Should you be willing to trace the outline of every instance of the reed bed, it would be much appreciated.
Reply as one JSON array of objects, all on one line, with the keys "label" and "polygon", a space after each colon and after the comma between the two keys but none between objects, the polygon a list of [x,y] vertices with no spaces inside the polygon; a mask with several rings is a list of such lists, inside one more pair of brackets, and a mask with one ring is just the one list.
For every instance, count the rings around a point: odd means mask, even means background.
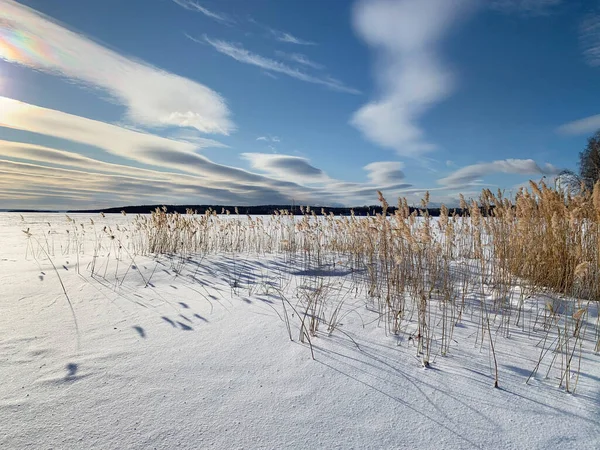
[{"label": "reed bed", "polygon": [[[478,199],[466,200],[461,196],[460,209],[450,210],[442,205],[440,217],[430,217],[428,193],[417,210],[411,210],[406,199],[400,199],[394,212],[390,212],[386,198],[377,192],[384,213],[369,217],[339,216],[303,207],[299,216],[285,210],[275,211],[271,217],[239,216],[238,211],[170,213],[165,208],[134,217],[127,226],[98,230],[92,221],[86,232],[93,234],[93,261],[86,269],[94,276],[106,277],[109,257],[132,261],[141,256],[167,256],[177,274],[192,260],[199,261],[206,255],[227,255],[233,266],[229,274],[231,291],[266,289],[281,298],[285,321],[291,338],[290,316],[299,320],[300,340],[309,342],[321,333],[344,332],[339,325],[345,314],[358,312],[345,310],[344,301],[351,296],[365,298],[365,305],[387,335],[404,337],[404,341],[415,347],[416,354],[424,368],[453,351],[453,330],[467,317],[478,326],[474,344],[488,350],[494,366],[494,386],[499,387],[498,361],[494,346],[497,339],[516,333],[538,338],[539,358],[530,375],[555,373],[561,387],[575,391],[584,351],[600,352],[600,325],[598,311],[600,296],[600,182],[592,190],[574,194],[531,182],[511,199],[485,189]],[[241,262],[245,255],[275,255],[295,270],[297,280],[293,284],[291,272],[279,272],[261,287],[243,282],[245,266]],[[63,251],[83,251],[85,227],[73,223]],[[38,242],[49,257],[56,244],[47,240]],[[332,272],[342,276],[335,283],[330,280]],[[152,274],[143,279],[149,284]]]}]

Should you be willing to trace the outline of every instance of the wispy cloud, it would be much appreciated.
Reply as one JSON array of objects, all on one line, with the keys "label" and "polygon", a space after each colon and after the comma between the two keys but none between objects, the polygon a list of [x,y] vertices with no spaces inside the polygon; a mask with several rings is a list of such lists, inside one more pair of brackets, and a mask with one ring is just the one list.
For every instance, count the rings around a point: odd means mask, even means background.
[{"label": "wispy cloud", "polygon": [[198,43],[207,43],[212,46],[215,50],[236,60],[239,62],[255,66],[269,72],[280,73],[305,82],[322,85],[336,91],[354,94],[360,94],[358,90],[348,86],[342,82],[331,77],[319,76],[314,76],[306,73],[296,68],[291,67],[284,63],[250,52],[238,44],[216,39],[214,40],[204,36],[202,40],[189,36],[187,37]]},{"label": "wispy cloud", "polygon": [[250,162],[252,168],[268,174],[271,176],[282,179],[299,180],[310,183],[326,181],[328,178],[322,170],[312,166],[308,160],[304,158],[294,156],[262,153],[243,153],[241,156]]},{"label": "wispy cloud", "polygon": [[0,156],[25,161],[30,164],[35,163],[49,164],[53,166],[61,166],[88,172],[127,176],[136,178],[142,180],[174,180],[174,176],[185,179],[185,175],[158,171],[118,164],[105,162],[101,160],[88,157],[72,152],[32,144],[10,141],[0,140]]},{"label": "wispy cloud", "polygon": [[198,12],[216,21],[226,24],[234,24],[235,20],[223,13],[217,13],[208,9],[197,2],[192,0],[173,0],[175,3],[184,8],[191,11]]},{"label": "wispy cloud", "polygon": [[128,204],[151,203],[211,203],[218,202],[232,204],[287,203],[290,198],[277,189],[263,185],[252,185],[224,186],[217,183],[206,183],[200,178],[177,178],[174,173],[169,180],[164,177],[142,178],[126,175],[100,173],[94,169],[67,169],[54,166],[5,160],[0,159],[0,195],[5,194],[13,195],[25,193],[29,198],[19,203],[19,208],[24,205],[42,208],[52,208],[62,204],[69,207],[91,208],[101,206],[119,206],[127,199]]},{"label": "wispy cloud", "polygon": [[372,162],[362,168],[368,172],[368,177],[371,183],[379,186],[383,186],[397,184],[405,179],[405,175],[402,169],[404,168],[404,164],[400,162],[390,161]]},{"label": "wispy cloud", "polygon": [[[314,204],[352,204],[375,201],[375,189],[382,188],[394,195],[411,186],[403,181],[402,164],[397,162],[377,162],[364,166],[370,181],[366,183],[348,183],[333,179],[307,159],[296,156],[264,153],[248,153],[241,155],[256,172],[217,163],[198,153],[199,147],[221,146],[218,142],[206,139],[199,141],[189,136],[180,136],[184,139],[170,139],[6,98],[0,96],[0,126],[16,130],[20,133],[29,132],[54,138],[52,142],[68,141],[71,149],[83,145],[87,150],[94,149],[92,157],[62,149],[58,145],[46,146],[0,140],[0,208],[13,204],[5,198],[21,198],[21,206],[49,208],[62,206],[86,208],[145,202],[154,203],[216,202],[231,204],[286,204],[293,200]],[[274,135],[261,136],[273,142],[279,140]],[[104,160],[110,155],[111,162]]]},{"label": "wispy cloud", "polygon": [[[368,182],[352,182],[344,181],[330,177],[327,173],[315,166],[306,158],[291,155],[260,153],[243,153],[242,157],[249,161],[252,168],[273,178],[301,183],[310,187],[310,197],[319,204],[340,204],[353,205],[366,203],[371,204],[376,201],[376,190],[384,190],[391,198],[400,195],[413,185],[406,183],[404,173],[400,170],[404,167],[403,163],[395,161],[383,161],[370,163],[362,168],[367,174]],[[425,192],[426,188],[419,191]]]},{"label": "wispy cloud", "polygon": [[317,45],[315,42],[304,40],[297,37],[288,32],[284,32],[272,29],[268,30],[272,33],[276,40],[281,42],[299,45],[309,45],[307,46]]},{"label": "wispy cloud", "polygon": [[554,8],[563,3],[563,0],[492,0],[489,4],[491,8],[500,12],[511,14],[511,13],[515,13],[529,16],[546,15],[552,12]]},{"label": "wispy cloud", "polygon": [[226,148],[228,146],[220,142],[210,139],[203,137],[197,130],[189,128],[177,128],[168,131],[165,135],[171,139],[177,141],[189,143],[193,145],[197,148],[216,147]]},{"label": "wispy cloud", "polygon": [[309,59],[306,55],[298,53],[288,53],[281,51],[274,52],[280,57],[285,58],[296,63],[309,67],[316,70],[320,70],[324,68],[324,65],[315,62]]},{"label": "wispy cloud", "polygon": [[[144,159],[145,149],[154,148],[163,148],[176,153],[180,152],[187,153],[192,152],[202,147],[202,145],[169,139],[146,133],[131,130],[114,125],[46,108],[41,107],[0,96],[0,126],[50,136],[81,143],[103,149],[120,157],[141,162],[150,162]],[[219,142],[206,139],[203,147],[220,146]]]},{"label": "wispy cloud", "polygon": [[593,15],[593,14],[586,17],[583,21],[580,27],[580,39],[583,51],[584,58],[589,65],[596,67],[600,66],[600,14]]},{"label": "wispy cloud", "polygon": [[255,139],[258,141],[262,141],[272,143],[278,143],[281,141],[279,137],[275,136],[268,135],[266,136],[260,136]]},{"label": "wispy cloud", "polygon": [[270,72],[265,70],[263,70],[262,73],[264,75],[275,80],[280,79],[277,76]]},{"label": "wispy cloud", "polygon": [[469,13],[470,7],[476,3],[472,0],[362,0],[357,3],[353,13],[354,27],[361,38],[376,51],[378,61],[375,67],[375,76],[380,94],[378,98],[366,104],[354,113],[350,123],[363,133],[365,137],[379,145],[393,149],[400,155],[417,156],[434,149],[434,145],[427,140],[417,122],[428,109],[451,94],[454,87],[454,76],[444,65],[437,51],[438,44],[453,26]]},{"label": "wispy cloud", "polygon": [[[374,162],[365,166],[368,182],[356,183],[333,179],[305,158],[289,155],[277,155],[262,153],[248,153],[242,155],[259,174],[218,164],[192,152],[193,144],[166,139],[55,111],[0,98],[0,111],[5,113],[0,119],[2,125],[84,144],[96,148],[93,158],[70,151],[24,143],[0,140],[0,207],[73,208],[92,208],[144,203],[217,203],[246,205],[253,204],[286,204],[293,200],[309,204],[340,205],[373,204],[376,199],[376,189],[382,189],[390,199],[399,195],[407,195],[414,203],[427,188],[414,188],[404,181],[403,164],[395,161]],[[143,163],[156,168],[142,168],[130,165],[103,161],[106,152],[128,160]],[[440,189],[436,198],[446,198]],[[78,130],[70,139],[69,130]]]},{"label": "wispy cloud", "polygon": [[253,18],[249,18],[247,21],[261,28],[267,32],[268,36],[280,42],[299,45],[311,46],[318,45],[316,42],[306,40],[299,38],[288,32],[278,30],[259,22]]},{"label": "wispy cloud", "polygon": [[283,43],[299,45],[308,46],[314,46],[318,45],[316,42],[303,39],[296,36],[289,32],[278,30],[266,25],[259,22],[253,18],[249,18],[248,21],[253,24],[261,28],[267,32],[267,36],[276,40]]},{"label": "wispy cloud", "polygon": [[0,59],[66,78],[105,91],[116,101],[126,107],[126,118],[139,126],[179,126],[192,127],[204,133],[229,134],[234,128],[226,102],[219,94],[206,86],[188,79],[164,71],[106,48],[80,34],[71,31],[44,15],[11,0],[0,0]]},{"label": "wispy cloud", "polygon": [[[179,176],[190,175],[201,178],[195,183],[204,186],[221,187],[230,191],[250,192],[254,190],[269,190],[278,192],[282,196],[302,190],[300,186],[293,183],[270,178],[234,167],[218,164],[197,153],[198,143],[184,142],[130,130],[113,125],[21,102],[0,96],[0,126],[35,133],[82,144],[99,149],[98,155],[111,154],[128,161],[152,166],[155,170],[179,172]],[[56,165],[66,161],[64,156],[57,159]],[[130,172],[139,174],[139,169],[133,167]],[[214,141],[207,141],[204,146],[212,146],[211,142],[220,145]]]},{"label": "wispy cloud", "polygon": [[569,135],[581,135],[594,132],[600,129],[600,114],[591,116],[561,125],[557,130],[559,133]]},{"label": "wispy cloud", "polygon": [[[247,153],[242,155],[258,173],[216,163],[194,152],[194,143],[164,138],[0,97],[0,126],[39,134],[70,141],[69,148],[77,148],[76,144],[83,144],[88,148],[96,148],[92,157],[61,149],[19,142],[0,140],[0,207],[71,208],[92,208],[144,203],[216,203],[247,205],[254,204],[286,204],[293,200],[310,204],[337,205],[373,204],[376,199],[375,191],[382,188],[389,198],[404,194],[415,202],[426,188],[412,188],[411,184],[404,182],[403,164],[395,161],[374,162],[365,166],[368,182],[354,183],[333,179],[307,159],[295,156],[260,153]],[[107,162],[103,160],[109,152],[124,163]],[[139,162],[150,168],[136,167]]]},{"label": "wispy cloud", "polygon": [[[376,161],[368,164],[362,168],[366,173],[368,182],[351,182],[338,180],[329,178],[323,190],[314,192],[318,197],[325,200],[330,199],[337,201],[343,204],[373,204],[376,198],[377,189],[385,192],[388,198],[394,198],[398,196],[403,196],[409,193],[409,190],[413,185],[405,181],[405,175],[402,170],[404,166],[403,162],[393,161]],[[423,193],[427,189],[422,189]]]},{"label": "wispy cloud", "polygon": [[557,175],[561,170],[552,165],[547,163],[541,166],[531,159],[507,159],[484,163],[480,163],[467,166],[457,170],[446,177],[438,180],[438,183],[447,187],[468,185],[488,175],[498,173],[528,175]]},{"label": "wispy cloud", "polygon": [[[329,204],[335,203],[349,205],[372,205],[376,204],[378,190],[382,191],[388,199],[393,199],[402,196],[408,196],[413,197],[411,190],[413,185],[409,183],[398,183],[391,185],[386,185],[366,183],[359,183],[335,181],[326,185],[323,189],[315,191],[314,194],[322,203]],[[421,188],[418,192],[425,192],[427,188]],[[418,200],[415,198],[410,200]]]}]

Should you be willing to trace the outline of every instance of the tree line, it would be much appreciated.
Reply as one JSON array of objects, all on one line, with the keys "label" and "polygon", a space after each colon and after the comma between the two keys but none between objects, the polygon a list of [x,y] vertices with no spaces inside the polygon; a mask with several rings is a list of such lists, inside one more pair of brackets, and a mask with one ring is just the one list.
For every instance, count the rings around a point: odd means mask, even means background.
[{"label": "tree line", "polygon": [[567,187],[577,190],[585,189],[591,191],[595,183],[600,180],[600,128],[595,134],[590,137],[584,150],[580,152],[579,157],[578,172],[567,170],[562,171],[559,179],[563,180]]}]

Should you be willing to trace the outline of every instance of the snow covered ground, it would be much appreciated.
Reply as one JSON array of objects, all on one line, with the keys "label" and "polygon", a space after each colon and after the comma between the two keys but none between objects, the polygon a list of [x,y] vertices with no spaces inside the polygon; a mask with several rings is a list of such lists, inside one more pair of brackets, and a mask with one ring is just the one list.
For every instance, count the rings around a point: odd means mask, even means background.
[{"label": "snow covered ground", "polygon": [[[529,322],[506,338],[498,335],[494,343],[499,366],[500,389],[494,389],[493,361],[487,344],[477,344],[478,318],[466,315],[454,331],[448,356],[434,355],[430,369],[422,368],[413,340],[385,333],[363,293],[351,294],[351,273],[340,266],[317,274],[334,306],[343,300],[340,324],[330,335],[324,327],[312,340],[314,361],[308,343],[299,341],[299,318],[292,308],[301,289],[313,289],[316,278],[300,270],[281,255],[211,255],[183,262],[164,257],[98,258],[95,278],[89,273],[93,244],[89,241],[78,259],[66,246],[64,215],[18,214],[1,213],[0,222],[0,448],[12,449],[225,448],[230,449],[341,448],[405,448],[600,449],[600,355],[593,353],[593,331],[586,334],[576,394],[558,388],[557,372],[552,370],[547,378],[545,365],[525,384],[539,357],[542,334]],[[94,219],[97,228],[130,222],[129,216],[73,216],[77,223]],[[54,246],[52,264],[39,249]],[[535,310],[538,300],[531,300],[528,308]],[[293,340],[289,340],[286,312]],[[23,232],[29,228],[35,242]],[[588,320],[595,321],[597,306]]]}]

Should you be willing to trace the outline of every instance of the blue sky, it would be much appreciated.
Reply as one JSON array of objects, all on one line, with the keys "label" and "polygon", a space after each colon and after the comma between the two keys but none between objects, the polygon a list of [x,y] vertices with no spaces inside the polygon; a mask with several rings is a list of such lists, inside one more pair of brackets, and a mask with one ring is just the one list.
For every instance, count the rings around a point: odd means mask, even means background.
[{"label": "blue sky", "polygon": [[434,203],[456,204],[459,193],[475,197],[483,186],[512,193],[528,180],[551,179],[563,168],[576,169],[578,154],[591,134],[600,127],[600,0],[361,0],[349,1],[285,0],[0,0],[0,208],[85,208],[157,203],[291,204],[361,205],[376,203],[375,189],[382,189],[389,201],[403,195],[416,204],[427,189]]}]

